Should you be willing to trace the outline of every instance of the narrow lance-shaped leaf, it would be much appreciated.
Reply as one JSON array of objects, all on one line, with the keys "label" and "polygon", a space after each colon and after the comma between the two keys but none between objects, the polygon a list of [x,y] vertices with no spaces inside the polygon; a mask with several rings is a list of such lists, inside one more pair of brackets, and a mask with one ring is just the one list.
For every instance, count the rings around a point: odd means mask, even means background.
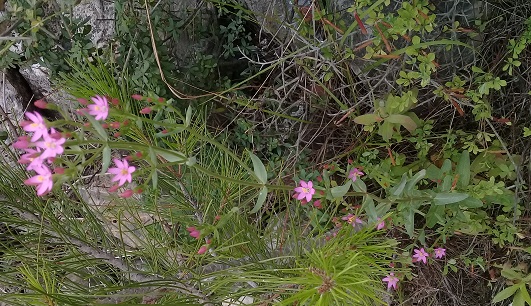
[{"label": "narrow lance-shaped leaf", "polygon": [[189,127],[191,123],[192,113],[192,108],[190,105],[187,109],[186,113],[185,122],[185,126],[188,127]]},{"label": "narrow lance-shaped leaf", "polygon": [[443,205],[455,203],[459,202],[469,197],[469,195],[464,193],[437,193],[433,199],[435,205]]},{"label": "narrow lance-shaped leaf", "polygon": [[250,212],[252,214],[257,213],[262,207],[266,199],[268,192],[268,191],[267,187],[264,186],[260,191],[258,196],[257,201],[254,207]]},{"label": "narrow lance-shaped leaf", "polygon": [[399,124],[405,127],[409,132],[413,132],[417,127],[417,125],[409,116],[397,114],[393,114],[388,117],[385,120],[391,123]]},{"label": "narrow lance-shaped leaf", "polygon": [[107,141],[108,140],[108,136],[107,134],[100,123],[91,116],[90,115],[86,115],[87,118],[90,122],[92,126],[96,131],[101,140]]},{"label": "narrow lance-shaped leaf", "polygon": [[347,181],[347,183],[343,185],[331,188],[331,194],[333,198],[342,198],[348,191],[350,187],[351,183],[351,181]]},{"label": "narrow lance-shaped leaf", "polygon": [[253,165],[254,169],[254,172],[259,181],[259,183],[265,184],[267,181],[267,172],[264,165],[260,159],[254,154],[251,152],[249,152]]},{"label": "narrow lance-shaped leaf", "polygon": [[154,149],[156,153],[157,154],[161,156],[169,162],[171,163],[176,162],[183,163],[187,161],[187,158],[180,152],[158,149]]},{"label": "narrow lance-shaped leaf", "polygon": [[102,152],[102,168],[101,173],[102,175],[106,174],[107,171],[110,165],[111,159],[111,150],[109,146],[107,145],[105,145]]},{"label": "narrow lance-shaped leaf", "polygon": [[518,285],[514,285],[505,289],[500,292],[493,298],[492,303],[496,303],[504,300],[512,296],[519,288],[519,286]]},{"label": "narrow lance-shaped leaf", "polygon": [[459,176],[458,178],[457,185],[460,188],[464,188],[469,185],[470,179],[470,160],[469,153],[466,149],[465,151],[463,151],[461,155],[458,163],[456,167],[456,171]]},{"label": "narrow lance-shaped leaf", "polygon": [[382,120],[382,118],[375,114],[363,114],[365,115],[357,116],[358,117],[354,118],[354,122],[358,124],[366,125],[370,125],[373,124]]}]

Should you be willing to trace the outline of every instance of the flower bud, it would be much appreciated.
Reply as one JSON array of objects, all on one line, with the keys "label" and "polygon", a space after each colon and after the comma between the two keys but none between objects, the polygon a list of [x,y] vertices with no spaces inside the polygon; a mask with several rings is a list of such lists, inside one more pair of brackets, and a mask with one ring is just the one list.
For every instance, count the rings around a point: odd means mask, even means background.
[{"label": "flower bud", "polygon": [[143,99],[143,96],[136,94],[135,94],[131,96],[132,98],[139,101]]},{"label": "flower bud", "polygon": [[146,107],[141,110],[140,111],[141,114],[148,114],[152,112],[152,109],[150,107]]},{"label": "flower bud", "polygon": [[208,249],[208,246],[207,245],[203,245],[198,251],[197,254],[201,254],[200,255],[205,253]]},{"label": "flower bud", "polygon": [[120,197],[125,198],[130,198],[133,194],[133,190],[129,190],[131,189],[124,191],[121,195],[120,193]]},{"label": "flower bud", "polygon": [[82,105],[88,105],[88,101],[86,99],[82,98],[78,98],[77,101]]},{"label": "flower bud", "polygon": [[35,106],[41,109],[46,109],[48,104],[48,103],[41,99],[37,100],[33,103],[34,105]]}]

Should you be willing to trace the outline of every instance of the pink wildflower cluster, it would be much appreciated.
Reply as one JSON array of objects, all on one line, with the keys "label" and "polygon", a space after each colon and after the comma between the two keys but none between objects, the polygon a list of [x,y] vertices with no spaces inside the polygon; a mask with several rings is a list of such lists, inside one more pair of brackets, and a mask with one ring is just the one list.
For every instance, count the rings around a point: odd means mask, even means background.
[{"label": "pink wildflower cluster", "polygon": [[[421,249],[414,249],[413,262],[417,262],[421,261],[425,264],[427,264],[427,258],[431,256],[430,255],[424,248],[419,248]],[[395,275],[395,274],[391,272],[391,273],[381,280],[384,282],[387,282],[387,288],[388,290],[392,288],[397,290],[397,284],[399,280]],[[434,250],[434,254],[433,254],[435,258],[443,258],[446,254],[446,249],[442,248],[437,248],[435,249]]]},{"label": "pink wildflower cluster", "polygon": [[63,145],[66,141],[62,134],[51,128],[49,130],[43,117],[38,112],[28,112],[26,115],[27,120],[21,122],[20,124],[23,129],[31,135],[27,136],[20,136],[13,145],[14,148],[26,151],[21,157],[18,162],[27,165],[27,170],[36,172],[36,175],[24,181],[26,185],[36,186],[38,196],[44,195],[51,191],[53,185],[52,172],[47,164],[52,164],[56,156],[62,154],[64,150]]},{"label": "pink wildflower cluster", "polygon": [[[422,249],[415,249],[414,252],[415,254],[411,257],[413,257],[413,262],[422,262],[427,265],[427,258],[431,255],[423,249],[425,248],[420,248]],[[434,256],[437,260],[438,257],[439,259],[444,257],[446,253],[446,249],[442,248],[438,248],[434,249]]]}]

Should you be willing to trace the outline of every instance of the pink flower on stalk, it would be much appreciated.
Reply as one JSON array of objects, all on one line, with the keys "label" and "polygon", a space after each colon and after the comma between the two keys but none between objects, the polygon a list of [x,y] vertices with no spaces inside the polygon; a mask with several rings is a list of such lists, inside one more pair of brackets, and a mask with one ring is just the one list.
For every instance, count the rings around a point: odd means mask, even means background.
[{"label": "pink flower on stalk", "polygon": [[37,175],[30,178],[24,181],[24,184],[29,185],[37,186],[37,196],[41,196],[47,193],[52,189],[53,185],[52,174],[50,170],[45,166],[43,165],[34,169],[37,173]]},{"label": "pink flower on stalk", "polygon": [[397,284],[399,280],[395,275],[394,277],[394,273],[391,272],[388,276],[382,279],[383,282],[387,282],[387,288],[388,290],[391,288],[397,289]]},{"label": "pink flower on stalk", "polygon": [[132,176],[131,174],[137,169],[133,166],[129,166],[127,160],[120,161],[119,159],[114,159],[114,161],[117,167],[108,169],[108,173],[116,175],[110,180],[113,181],[119,181],[118,186],[122,186],[127,180],[130,184],[132,180]]},{"label": "pink flower on stalk", "polygon": [[349,214],[346,216],[342,217],[342,220],[346,221],[354,227],[357,225],[355,224],[363,224],[363,221],[360,219],[355,216],[357,215]]},{"label": "pink flower on stalk", "polygon": [[188,227],[187,230],[189,232],[190,236],[196,239],[199,239],[201,234],[199,233],[201,232],[194,227]]},{"label": "pink flower on stalk", "polygon": [[40,157],[42,159],[48,158],[52,158],[63,153],[64,149],[61,145],[65,143],[65,138],[61,137],[52,127],[50,134],[43,135],[43,140],[36,143],[36,147],[44,149],[44,150]]},{"label": "pink flower on stalk", "polygon": [[357,169],[359,168],[353,168],[349,173],[348,178],[352,179],[353,183],[354,182],[356,181],[358,177],[360,177],[364,175],[364,173],[359,170]]},{"label": "pink flower on stalk", "polygon": [[437,248],[435,249],[434,250],[435,258],[443,258],[445,255],[446,249],[442,248]]},{"label": "pink flower on stalk", "polygon": [[381,221],[381,219],[382,218],[377,218],[377,221],[380,221],[382,222],[378,223],[376,228],[378,229],[376,230],[380,230],[384,228],[385,226],[385,222],[386,221]]},{"label": "pink flower on stalk", "polygon": [[39,113],[35,112],[28,112],[27,111],[26,116],[30,121],[23,121],[20,126],[23,126],[24,131],[29,132],[34,132],[33,136],[31,137],[31,141],[34,142],[41,138],[44,135],[48,133],[48,131],[43,118]]},{"label": "pink flower on stalk", "polygon": [[299,184],[301,185],[293,190],[297,193],[297,200],[300,200],[305,199],[308,203],[312,198],[315,193],[315,188],[314,190],[312,181],[305,182],[301,180]]},{"label": "pink flower on stalk", "polygon": [[93,116],[94,116],[96,120],[103,120],[107,118],[109,109],[108,106],[108,101],[105,97],[97,96],[96,96],[91,98],[94,103],[87,106],[89,110],[88,113]]},{"label": "pink flower on stalk", "polygon": [[414,251],[415,253],[413,256],[413,258],[417,261],[422,261],[425,265],[427,262],[427,257],[429,257],[429,255],[424,249],[424,248],[419,249],[415,249]]},{"label": "pink flower on stalk", "polygon": [[28,171],[33,170],[34,170],[43,166],[43,163],[44,159],[40,157],[40,151],[38,148],[37,150],[28,148],[27,150],[26,148],[26,154],[21,155],[20,160],[19,158],[18,163],[23,164],[28,164],[27,169]]}]

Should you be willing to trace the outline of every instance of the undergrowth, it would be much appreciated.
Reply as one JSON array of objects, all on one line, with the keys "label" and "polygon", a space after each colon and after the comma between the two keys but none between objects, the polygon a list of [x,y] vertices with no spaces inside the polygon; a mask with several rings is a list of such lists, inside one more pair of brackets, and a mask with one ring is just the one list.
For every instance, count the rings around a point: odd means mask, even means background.
[{"label": "undergrowth", "polygon": [[[50,70],[56,89],[66,91],[80,107],[76,114],[62,110],[60,101],[40,101],[40,107],[59,110],[61,120],[41,120],[38,114],[26,114],[28,122],[11,122],[3,149],[4,161],[0,167],[0,232],[1,300],[11,305],[149,304],[218,305],[411,305],[470,305],[475,304],[530,305],[529,242],[529,106],[526,98],[531,92],[526,76],[531,30],[528,2],[501,3],[487,0],[483,7],[466,2],[359,0],[345,7],[327,0],[293,4],[293,17],[275,34],[257,24],[264,17],[237,1],[209,1],[174,12],[171,2],[116,1],[116,33],[108,46],[97,49],[87,41],[90,30],[68,13],[68,6],[52,13],[39,4],[9,2],[16,33],[2,50],[1,67],[39,63]],[[63,28],[73,42],[73,48],[52,54],[61,38],[49,33],[48,26]],[[18,40],[25,42],[20,53],[11,47]],[[192,46],[183,51],[182,41]]]}]

